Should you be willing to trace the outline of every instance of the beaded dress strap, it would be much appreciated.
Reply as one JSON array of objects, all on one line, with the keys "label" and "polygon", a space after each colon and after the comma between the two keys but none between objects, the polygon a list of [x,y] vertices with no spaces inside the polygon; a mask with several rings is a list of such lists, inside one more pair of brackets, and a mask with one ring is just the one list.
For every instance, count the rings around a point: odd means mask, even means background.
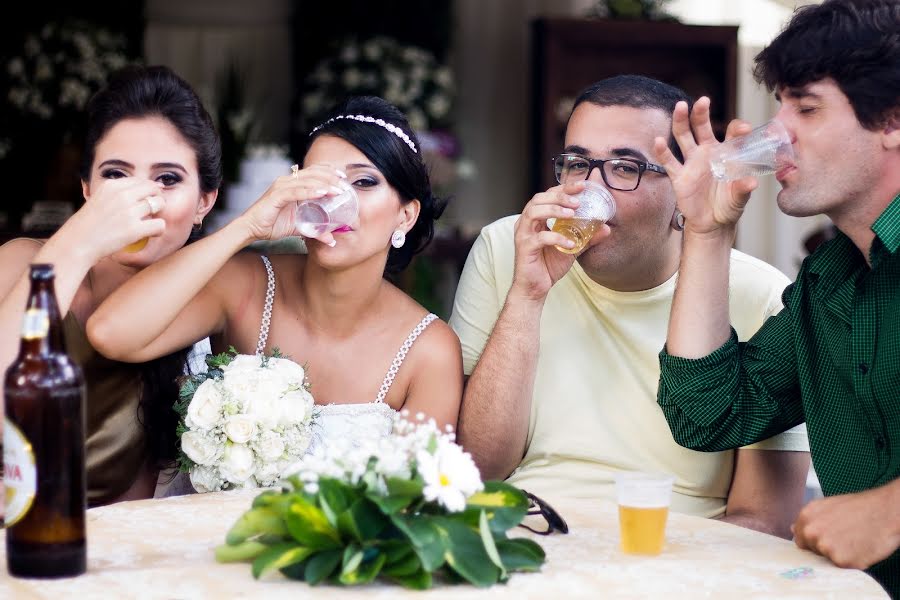
[{"label": "beaded dress strap", "polygon": [[257,356],[263,354],[266,346],[271,320],[275,291],[275,280],[274,271],[270,261],[267,256],[263,255],[261,257],[267,272],[267,288],[265,302],[260,329],[256,351]]},{"label": "beaded dress strap", "polygon": [[429,312],[412,331],[408,336],[397,353],[393,360],[390,368],[385,376],[375,401],[376,404],[382,404],[408,352],[415,341],[428,325],[438,318],[435,314]]}]

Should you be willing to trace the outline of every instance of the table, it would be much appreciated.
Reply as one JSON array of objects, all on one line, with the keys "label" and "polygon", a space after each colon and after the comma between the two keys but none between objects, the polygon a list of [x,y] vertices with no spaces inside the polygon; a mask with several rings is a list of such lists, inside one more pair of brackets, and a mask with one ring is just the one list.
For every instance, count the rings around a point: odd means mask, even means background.
[{"label": "table", "polygon": [[[286,580],[277,572],[258,582],[252,578],[248,564],[216,564],[212,549],[224,541],[224,534],[241,513],[248,508],[257,490],[246,490],[121,503],[88,511],[89,573],[78,578],[58,580],[27,580],[10,578],[2,568],[0,598],[30,599],[207,598],[303,598],[326,595],[330,598],[454,598],[599,598],[731,598],[888,598],[883,589],[863,572],[839,569],[821,557],[799,549],[789,541],[713,520],[677,514],[669,515],[666,549],[659,557],[635,557],[623,555],[618,548],[617,508],[601,501],[547,499],[571,525],[569,535],[533,536],[546,550],[547,560],[541,573],[515,574],[507,584],[483,590],[468,586],[444,586],[422,593],[379,582],[359,588],[309,587],[305,583]],[[812,567],[813,576],[791,580],[779,574],[797,567]],[[0,557],[5,565],[5,545],[0,545]]]}]

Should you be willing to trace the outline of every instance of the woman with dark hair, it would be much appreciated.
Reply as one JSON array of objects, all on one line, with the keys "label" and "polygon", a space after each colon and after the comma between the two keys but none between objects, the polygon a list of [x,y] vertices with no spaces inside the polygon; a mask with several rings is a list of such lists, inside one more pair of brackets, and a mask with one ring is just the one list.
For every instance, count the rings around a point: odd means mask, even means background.
[{"label": "woman with dark hair", "polygon": [[[456,425],[462,392],[462,368],[459,341],[450,328],[385,279],[386,273],[400,271],[430,240],[443,204],[433,197],[416,138],[402,112],[377,97],[352,98],[311,132],[302,170],[279,178],[253,206],[223,229],[157,263],[114,293],[95,313],[88,325],[90,339],[106,355],[129,361],[146,361],[210,335],[215,352],[234,346],[239,353],[267,352],[275,348],[308,367],[313,396],[321,406],[313,438],[323,442],[336,437],[355,439],[389,434],[394,412],[403,409],[433,417],[440,425]],[[298,202],[340,193],[349,184],[360,198],[357,223],[306,241],[308,253],[269,257],[237,252],[255,240],[275,240],[299,234],[293,222]]]},{"label": "woman with dark hair", "polygon": [[29,288],[28,263],[53,263],[56,276],[55,289],[64,324],[67,351],[84,370],[87,384],[86,450],[88,501],[91,506],[129,499],[153,497],[159,469],[172,463],[175,457],[177,421],[171,406],[178,397],[174,379],[184,370],[188,344],[174,346],[147,363],[129,364],[103,358],[90,344],[83,328],[94,311],[113,291],[150,264],[182,247],[215,203],[221,179],[221,150],[213,122],[190,86],[166,67],[129,67],[114,75],[89,103],[87,133],[80,175],[85,203],[49,240],[15,239],[0,248],[0,365],[10,365],[18,349],[19,330]]}]

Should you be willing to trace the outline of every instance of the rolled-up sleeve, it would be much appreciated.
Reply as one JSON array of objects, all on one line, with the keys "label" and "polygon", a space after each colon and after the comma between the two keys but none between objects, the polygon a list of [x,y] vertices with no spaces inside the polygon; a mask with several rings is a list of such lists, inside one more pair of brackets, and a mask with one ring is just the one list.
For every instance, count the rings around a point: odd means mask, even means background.
[{"label": "rolled-up sleeve", "polygon": [[691,359],[669,355],[665,347],[660,354],[660,377],[658,400],[676,442],[687,448],[706,451],[719,451],[755,443],[802,423],[804,419],[791,334],[790,311],[786,309],[766,321],[758,332],[747,342],[740,342],[733,328],[729,339],[719,348],[703,358]]}]

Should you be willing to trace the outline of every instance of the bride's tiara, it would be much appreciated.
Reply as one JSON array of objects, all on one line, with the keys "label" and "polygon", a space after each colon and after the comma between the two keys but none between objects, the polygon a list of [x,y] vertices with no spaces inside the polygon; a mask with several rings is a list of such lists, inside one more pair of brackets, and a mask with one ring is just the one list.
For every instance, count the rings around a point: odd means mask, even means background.
[{"label": "bride's tiara", "polygon": [[370,116],[360,115],[338,115],[313,128],[308,135],[311,135],[334,121],[342,119],[350,119],[362,122],[372,123],[384,128],[395,135],[408,145],[414,153],[418,153],[415,144],[405,132],[400,128],[379,118],[375,118]]}]

